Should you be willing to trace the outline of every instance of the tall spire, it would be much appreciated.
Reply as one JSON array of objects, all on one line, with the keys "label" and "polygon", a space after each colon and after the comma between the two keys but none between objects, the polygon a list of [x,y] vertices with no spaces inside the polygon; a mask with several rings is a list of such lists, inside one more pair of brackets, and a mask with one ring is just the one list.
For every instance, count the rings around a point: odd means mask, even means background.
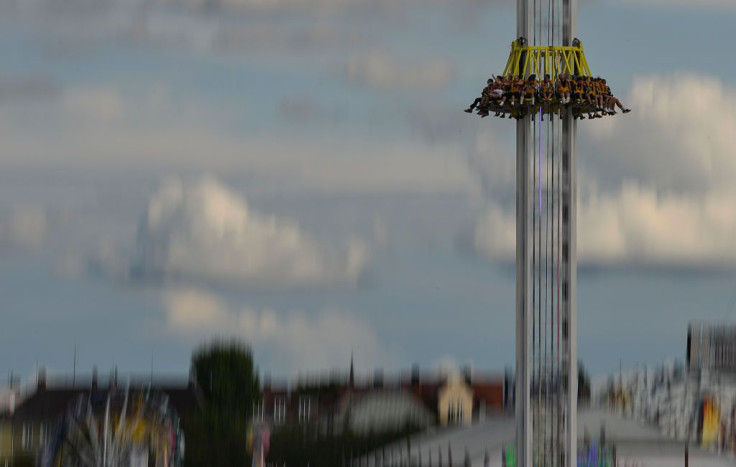
[{"label": "tall spire", "polygon": [[354,388],[354,370],[353,355],[353,351],[351,350],[350,368],[349,379],[349,386],[351,389]]}]

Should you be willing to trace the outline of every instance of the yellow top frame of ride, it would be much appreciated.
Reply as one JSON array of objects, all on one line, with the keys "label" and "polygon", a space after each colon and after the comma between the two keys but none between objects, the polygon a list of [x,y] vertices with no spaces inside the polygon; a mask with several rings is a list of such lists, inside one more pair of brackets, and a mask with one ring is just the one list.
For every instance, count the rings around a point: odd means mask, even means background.
[{"label": "yellow top frame of ride", "polygon": [[553,81],[560,75],[564,74],[568,76],[592,76],[581,44],[578,40],[578,46],[534,46],[520,45],[518,40],[511,43],[511,52],[503,73],[504,77],[521,76],[527,77],[533,74],[540,78],[548,73]]}]

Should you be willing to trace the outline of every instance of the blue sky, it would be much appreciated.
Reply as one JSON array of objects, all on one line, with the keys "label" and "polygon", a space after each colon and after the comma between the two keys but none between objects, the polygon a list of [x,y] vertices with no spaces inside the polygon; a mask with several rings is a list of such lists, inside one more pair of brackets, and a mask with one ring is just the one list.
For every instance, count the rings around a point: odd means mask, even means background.
[{"label": "blue sky", "polygon": [[[114,0],[100,4],[94,1],[0,0],[0,374],[31,375],[38,364],[54,372],[70,372],[75,345],[79,350],[78,368],[148,372],[152,356],[156,371],[185,373],[193,347],[215,336],[237,336],[252,342],[260,368],[280,377],[347,366],[352,350],[358,371],[407,369],[415,362],[427,367],[449,360],[495,371],[513,364],[514,285],[510,262],[513,245],[513,124],[476,119],[462,113],[488,75],[502,71],[515,30],[515,6],[510,1],[254,0]],[[579,126],[581,180],[579,312],[580,357],[593,373],[683,356],[688,320],[736,320],[736,156],[736,64],[727,58],[736,5],[729,1],[690,2],[590,0],[580,4],[579,29],[593,73],[603,75],[634,113]]]}]

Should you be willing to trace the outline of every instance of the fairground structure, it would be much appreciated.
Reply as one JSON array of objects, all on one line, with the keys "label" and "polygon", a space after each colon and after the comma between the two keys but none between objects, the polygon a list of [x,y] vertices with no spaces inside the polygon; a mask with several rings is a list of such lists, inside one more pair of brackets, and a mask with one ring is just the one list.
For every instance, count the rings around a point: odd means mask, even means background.
[{"label": "fairground structure", "polygon": [[[559,105],[523,113],[516,123],[517,150],[516,225],[516,310],[517,316],[516,361],[517,388],[516,399],[516,466],[577,466],[577,418],[576,221],[576,117],[579,111],[576,107]],[[517,37],[505,73],[510,76],[551,75],[553,80],[560,75],[574,76],[590,75],[581,44],[576,38],[577,0],[517,0]]]}]

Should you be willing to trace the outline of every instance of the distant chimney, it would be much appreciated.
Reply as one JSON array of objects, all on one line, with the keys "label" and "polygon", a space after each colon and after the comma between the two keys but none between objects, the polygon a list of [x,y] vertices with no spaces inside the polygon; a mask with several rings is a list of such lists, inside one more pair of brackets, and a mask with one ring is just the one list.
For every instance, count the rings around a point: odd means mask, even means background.
[{"label": "distant chimney", "polygon": [[415,386],[419,385],[420,381],[420,368],[418,364],[414,364],[412,367],[411,374],[411,386]]},{"label": "distant chimney", "polygon": [[97,390],[98,388],[98,374],[97,367],[95,366],[92,371],[92,380],[91,389],[93,390]]},{"label": "distant chimney", "polygon": [[10,376],[9,383],[9,389],[13,392],[18,392],[20,391],[21,383],[20,377],[14,376],[13,377],[12,371]]},{"label": "distant chimney", "polygon": [[198,387],[197,386],[197,377],[196,368],[193,364],[190,368],[188,386],[190,389]]},{"label": "distant chimney", "polygon": [[354,368],[353,353],[351,352],[350,366],[349,375],[349,386],[351,389],[354,388],[354,381],[355,383],[354,376]]},{"label": "distant chimney", "polygon": [[503,402],[505,408],[513,408],[514,406],[515,389],[514,386],[514,377],[512,369],[510,367],[506,367],[504,374],[504,387]]},{"label": "distant chimney", "polygon": [[264,390],[270,390],[272,384],[271,377],[270,373],[266,373],[264,376],[264,382],[263,384]]},{"label": "distant chimney", "polygon": [[688,324],[687,340],[686,349],[686,361],[687,369],[690,370],[691,363],[692,347],[692,324]]},{"label": "distant chimney", "polygon": [[468,384],[472,384],[472,369],[470,365],[469,364],[464,366],[462,371],[463,377],[466,383]]},{"label": "distant chimney", "polygon": [[374,373],[374,377],[373,382],[374,388],[382,388],[384,384],[383,371],[382,369],[376,369]]},{"label": "distant chimney", "polygon": [[109,387],[109,389],[116,389],[118,385],[118,372],[117,367],[114,367],[111,376]]},{"label": "distant chimney", "polygon": [[38,370],[37,375],[37,391],[43,391],[47,389],[46,373],[45,369],[42,367]]}]

